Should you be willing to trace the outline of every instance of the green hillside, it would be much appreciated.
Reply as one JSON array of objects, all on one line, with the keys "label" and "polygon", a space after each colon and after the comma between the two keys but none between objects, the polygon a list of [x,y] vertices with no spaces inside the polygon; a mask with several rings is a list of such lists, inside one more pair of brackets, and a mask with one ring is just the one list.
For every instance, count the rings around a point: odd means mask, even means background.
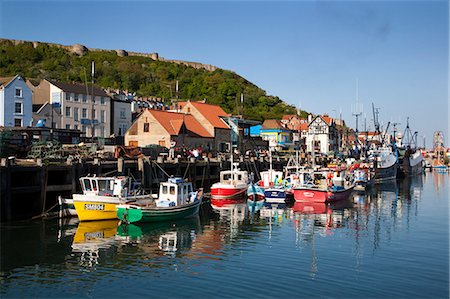
[{"label": "green hillside", "polygon": [[240,102],[240,94],[244,93],[244,116],[248,119],[261,120],[274,118],[279,119],[285,114],[296,114],[296,108],[285,103],[276,96],[267,95],[266,92],[240,76],[230,71],[219,69],[212,72],[170,62],[155,60],[147,57],[137,56],[131,56],[119,57],[115,51],[89,51],[83,56],[79,56],[59,47],[43,43],[38,43],[37,47],[33,47],[33,43],[27,42],[16,45],[8,40],[1,40],[0,45],[0,76],[11,76],[19,74],[27,78],[52,79],[69,82],[74,81],[84,83],[87,72],[87,82],[90,82],[90,73],[91,61],[95,61],[96,68],[95,81],[97,85],[127,90],[141,96],[154,96],[168,99],[175,96],[175,86],[177,79],[179,83],[179,99],[202,100],[207,99],[208,103],[220,105],[227,113],[240,114],[236,104]]}]

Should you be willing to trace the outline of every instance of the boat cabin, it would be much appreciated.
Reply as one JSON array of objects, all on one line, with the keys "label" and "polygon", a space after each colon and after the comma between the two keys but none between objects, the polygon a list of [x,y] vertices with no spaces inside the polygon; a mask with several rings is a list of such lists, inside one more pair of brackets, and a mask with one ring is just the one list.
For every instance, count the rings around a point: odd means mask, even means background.
[{"label": "boat cabin", "polygon": [[183,205],[189,203],[195,199],[196,195],[193,191],[193,187],[191,182],[187,182],[181,178],[169,178],[167,182],[161,182],[160,185],[159,194],[158,198],[156,202],[157,207],[169,207]]},{"label": "boat cabin", "polygon": [[135,182],[131,182],[128,177],[123,176],[113,177],[104,177],[89,176],[85,177],[82,177],[79,179],[81,184],[82,190],[84,195],[102,196],[106,196],[125,197],[134,194],[139,188],[139,183]]},{"label": "boat cabin", "polygon": [[221,171],[220,174],[220,182],[224,184],[228,184],[232,185],[238,183],[243,183],[247,184],[249,179],[247,171],[231,170],[227,171]]}]

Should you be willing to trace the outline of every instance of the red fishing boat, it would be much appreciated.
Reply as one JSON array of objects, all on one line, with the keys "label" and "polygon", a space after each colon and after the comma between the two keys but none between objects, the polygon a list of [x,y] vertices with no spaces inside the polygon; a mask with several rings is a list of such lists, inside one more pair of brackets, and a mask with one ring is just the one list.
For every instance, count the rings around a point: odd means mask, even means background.
[{"label": "red fishing boat", "polygon": [[211,201],[220,206],[224,204],[230,204],[246,200],[246,192],[249,184],[249,180],[247,171],[242,171],[237,168],[237,165],[234,165],[234,169],[220,172],[220,181],[216,183],[211,186]]},{"label": "red fishing boat", "polygon": [[354,188],[354,184],[350,180],[345,174],[345,171],[335,171],[326,170],[322,171],[317,171],[309,173],[303,173],[304,177],[302,183],[293,188],[294,198],[296,202],[333,202],[346,199],[350,196]]}]

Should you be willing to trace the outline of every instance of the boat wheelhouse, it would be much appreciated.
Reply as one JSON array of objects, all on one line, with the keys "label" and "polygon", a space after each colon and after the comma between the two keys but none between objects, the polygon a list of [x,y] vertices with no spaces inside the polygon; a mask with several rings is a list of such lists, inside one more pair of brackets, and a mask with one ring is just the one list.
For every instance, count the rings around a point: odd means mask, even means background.
[{"label": "boat wheelhouse", "polygon": [[220,172],[220,180],[218,183],[214,183],[211,187],[211,201],[224,201],[224,203],[235,203],[238,201],[244,201],[249,182],[248,172],[246,171],[239,170],[236,162],[233,169]]},{"label": "boat wheelhouse", "polygon": [[124,203],[128,201],[143,200],[152,201],[154,200],[150,194],[144,194],[143,190],[140,188],[140,184],[131,180],[131,178],[124,176],[103,177],[91,176],[87,176],[79,178],[83,193],[81,194],[73,194],[73,203],[80,221],[93,220],[99,220],[116,219],[116,206],[121,203]]}]

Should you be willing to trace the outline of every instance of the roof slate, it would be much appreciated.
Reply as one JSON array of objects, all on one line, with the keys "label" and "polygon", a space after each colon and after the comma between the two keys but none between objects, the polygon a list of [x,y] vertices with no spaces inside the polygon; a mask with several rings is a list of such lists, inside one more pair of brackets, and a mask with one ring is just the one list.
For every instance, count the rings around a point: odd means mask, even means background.
[{"label": "roof slate", "polygon": [[[56,86],[62,90],[66,92],[74,93],[79,94],[86,94],[86,85],[85,85],[78,83],[70,83],[62,82],[51,80],[47,80],[47,81]],[[107,93],[102,89],[96,86],[95,85],[93,89],[94,95],[98,96],[109,97]],[[92,95],[92,86],[88,86],[88,93]]]}]

